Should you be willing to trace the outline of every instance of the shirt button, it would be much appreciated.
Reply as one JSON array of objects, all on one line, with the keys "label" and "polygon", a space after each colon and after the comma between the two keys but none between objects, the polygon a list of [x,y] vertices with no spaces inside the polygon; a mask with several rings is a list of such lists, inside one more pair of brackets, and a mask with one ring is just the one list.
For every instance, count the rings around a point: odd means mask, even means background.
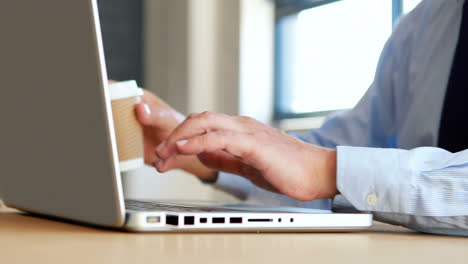
[{"label": "shirt button", "polygon": [[366,199],[368,205],[371,206],[375,206],[377,204],[378,200],[376,194],[369,194]]}]

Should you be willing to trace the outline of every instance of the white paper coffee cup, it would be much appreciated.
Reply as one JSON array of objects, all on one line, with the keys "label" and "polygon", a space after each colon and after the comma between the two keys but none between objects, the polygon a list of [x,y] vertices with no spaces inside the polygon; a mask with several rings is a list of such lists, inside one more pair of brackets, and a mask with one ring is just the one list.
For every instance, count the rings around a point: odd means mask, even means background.
[{"label": "white paper coffee cup", "polygon": [[142,167],[144,164],[144,150],[143,133],[142,128],[136,118],[135,109],[135,105],[139,103],[143,94],[143,90],[137,86],[136,81],[125,81],[109,85],[109,91],[111,100],[114,123],[114,128],[116,137],[118,154],[119,158],[120,171],[124,172]]}]

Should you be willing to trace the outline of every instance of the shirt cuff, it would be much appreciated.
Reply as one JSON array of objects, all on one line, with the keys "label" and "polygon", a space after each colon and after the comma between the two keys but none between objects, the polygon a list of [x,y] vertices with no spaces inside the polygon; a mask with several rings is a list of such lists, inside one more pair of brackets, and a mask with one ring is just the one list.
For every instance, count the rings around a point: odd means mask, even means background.
[{"label": "shirt cuff", "polygon": [[406,202],[410,190],[411,174],[408,168],[408,155],[406,150],[394,149],[387,149],[339,146],[337,149],[337,187],[341,194],[357,209],[361,211],[390,212],[406,212]]}]

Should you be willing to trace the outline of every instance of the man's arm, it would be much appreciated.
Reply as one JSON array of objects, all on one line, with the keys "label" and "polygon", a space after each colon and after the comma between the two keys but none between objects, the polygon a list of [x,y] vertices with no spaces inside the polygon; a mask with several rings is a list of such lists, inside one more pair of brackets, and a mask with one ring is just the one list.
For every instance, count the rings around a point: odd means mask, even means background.
[{"label": "man's arm", "polygon": [[[348,203],[344,206],[353,206],[360,210],[373,212],[376,219],[393,224],[401,225],[423,232],[457,235],[466,235],[468,227],[468,186],[468,171],[463,160],[468,164],[468,153],[464,152],[452,154],[440,149],[432,148],[422,148],[409,151],[393,149],[379,149],[348,147],[338,147],[338,169],[337,173],[338,189],[351,204]],[[405,71],[407,55],[403,52],[408,48],[412,25],[421,13],[422,8],[420,6],[400,24],[386,45],[382,54],[373,84],[359,103],[354,109],[330,118],[320,129],[294,135],[298,138],[309,143],[334,148],[339,145],[371,147],[396,147],[395,139],[395,106],[400,107],[404,99],[399,93],[406,88],[399,77],[398,71]],[[271,202],[280,197],[265,193],[244,181],[237,193],[247,190],[247,196],[262,196],[264,202]],[[221,174],[219,181],[224,188],[231,186],[235,188],[236,184],[232,184],[233,176]],[[459,160],[451,164],[445,161]],[[295,201],[289,201],[292,205]]]},{"label": "man's arm", "polygon": [[[388,41],[381,55],[373,83],[355,108],[335,115],[328,119],[320,128],[301,133],[294,133],[293,136],[305,142],[312,144],[335,149],[339,145],[375,147],[395,147],[394,141],[395,135],[395,112],[394,108],[395,102],[394,95],[395,79],[395,72],[398,68],[395,64],[401,65],[400,59],[403,45],[400,44],[404,42],[408,32],[406,33],[407,25],[400,25],[395,31]],[[263,203],[275,203],[279,200],[287,201],[292,205],[301,206],[304,204],[298,204],[294,201],[278,195],[269,193],[257,187],[246,180],[226,173],[220,172],[215,186],[234,195],[240,199],[247,200],[259,201]],[[345,207],[352,207],[349,203]]]}]

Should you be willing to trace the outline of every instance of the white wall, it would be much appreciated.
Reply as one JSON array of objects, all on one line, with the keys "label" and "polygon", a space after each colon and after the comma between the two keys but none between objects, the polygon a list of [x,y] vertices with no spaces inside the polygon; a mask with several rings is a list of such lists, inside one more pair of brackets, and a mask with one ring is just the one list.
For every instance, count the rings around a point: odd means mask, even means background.
[{"label": "white wall", "polygon": [[[145,50],[146,66],[146,88],[154,92],[183,113],[198,112],[209,110],[223,113],[248,115],[266,122],[270,120],[272,108],[273,75],[273,5],[271,0],[148,0],[145,7],[146,13],[146,46]],[[232,198],[224,194],[200,183],[192,176],[180,171],[174,171],[161,175],[149,167],[132,174],[124,176],[124,190],[128,197],[138,198],[215,199],[227,200]]]},{"label": "white wall", "polygon": [[274,5],[272,0],[241,0],[240,41],[240,79],[239,94],[240,114],[253,117],[265,123],[271,123],[273,111],[274,63]]}]

